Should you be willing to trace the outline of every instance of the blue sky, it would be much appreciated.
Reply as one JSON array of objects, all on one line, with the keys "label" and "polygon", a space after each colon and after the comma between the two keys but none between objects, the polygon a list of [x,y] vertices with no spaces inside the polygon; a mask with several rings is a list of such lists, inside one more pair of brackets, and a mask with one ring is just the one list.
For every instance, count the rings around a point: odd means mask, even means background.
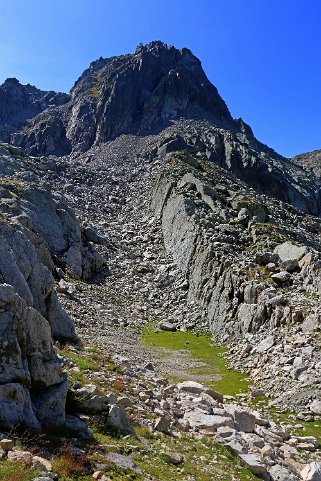
[{"label": "blue sky", "polygon": [[321,148],[321,0],[89,0],[0,0],[1,11],[0,22],[0,84],[8,77],[16,77],[23,83],[31,83],[42,89],[68,91],[81,73],[91,61],[101,56],[106,57],[134,51],[138,43],[158,39],[178,47],[189,47],[202,62],[206,74],[218,89],[235,118],[241,117],[252,127],[257,138],[286,156]]}]

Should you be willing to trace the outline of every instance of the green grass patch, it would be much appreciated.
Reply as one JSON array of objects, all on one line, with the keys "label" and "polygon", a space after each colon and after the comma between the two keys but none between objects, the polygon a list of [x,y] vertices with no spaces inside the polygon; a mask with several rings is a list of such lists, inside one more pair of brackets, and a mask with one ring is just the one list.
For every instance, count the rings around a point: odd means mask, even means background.
[{"label": "green grass patch", "polygon": [[99,368],[98,364],[90,359],[85,359],[87,358],[70,352],[65,356],[67,357],[81,370],[86,370],[95,371]]},{"label": "green grass patch", "polygon": [[[179,331],[173,332],[163,331],[155,332],[154,326],[150,326],[142,332],[142,343],[147,346],[177,351],[186,350],[193,360],[202,362],[202,367],[190,368],[189,372],[194,375],[198,375],[197,374],[208,377],[204,384],[226,395],[232,395],[247,392],[250,384],[244,373],[234,370],[228,368],[227,363],[223,355],[228,350],[223,347],[214,345],[210,335],[205,333],[204,334],[196,335],[190,331],[184,332]],[[166,356],[166,350],[163,355]]]},{"label": "green grass patch", "polygon": [[23,462],[4,461],[0,463],[0,481],[31,481],[39,475],[39,471],[32,469],[28,468]]}]

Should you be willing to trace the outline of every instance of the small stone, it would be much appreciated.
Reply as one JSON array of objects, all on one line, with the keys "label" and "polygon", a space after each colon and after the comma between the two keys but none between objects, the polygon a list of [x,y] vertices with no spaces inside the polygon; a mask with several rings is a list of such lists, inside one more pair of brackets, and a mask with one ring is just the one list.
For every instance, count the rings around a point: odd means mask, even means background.
[{"label": "small stone", "polygon": [[308,464],[304,467],[300,473],[300,475],[303,481],[321,481],[321,464],[317,462],[313,462],[309,464]]},{"label": "small stone", "polygon": [[163,321],[159,323],[159,329],[164,330],[162,331],[166,331],[175,332],[177,329],[177,327],[173,324],[171,322],[165,321]]},{"label": "small stone", "polygon": [[0,442],[0,447],[5,451],[9,451],[13,449],[14,445],[14,444],[13,440],[7,439],[2,439]]},{"label": "small stone", "polygon": [[271,275],[272,280],[279,284],[282,284],[289,281],[291,279],[291,275],[289,272],[285,271],[281,271],[281,272],[274,274]]},{"label": "small stone", "polygon": [[41,476],[36,478],[32,481],[52,481],[52,478],[50,477],[45,476]]},{"label": "small stone", "polygon": [[33,457],[31,453],[26,451],[9,451],[8,454],[8,460],[17,462],[21,461],[28,465],[31,465]]},{"label": "small stone", "polygon": [[49,461],[44,458],[38,456],[34,456],[32,460],[32,467],[35,469],[40,470],[38,471],[51,472],[52,470],[52,465]]},{"label": "small stone", "polygon": [[93,473],[92,477],[97,480],[102,478],[103,475],[104,477],[104,473],[101,471],[97,471]]},{"label": "small stone", "polygon": [[154,371],[154,367],[152,363],[150,362],[149,362],[144,365],[144,369],[152,371]]},{"label": "small stone", "polygon": [[168,463],[176,465],[180,464],[184,462],[184,458],[182,454],[180,453],[176,453],[165,451],[161,451],[160,453],[161,455]]},{"label": "small stone", "polygon": [[160,416],[162,417],[157,418],[154,424],[154,429],[157,431],[165,433],[168,432],[168,431],[170,427],[169,423],[165,417],[164,416]]}]

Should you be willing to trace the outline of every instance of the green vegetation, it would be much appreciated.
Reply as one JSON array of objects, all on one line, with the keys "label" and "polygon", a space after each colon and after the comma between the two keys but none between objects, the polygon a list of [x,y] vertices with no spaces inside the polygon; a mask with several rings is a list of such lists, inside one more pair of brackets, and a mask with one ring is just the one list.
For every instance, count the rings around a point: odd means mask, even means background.
[{"label": "green vegetation", "polygon": [[75,456],[67,452],[63,452],[54,459],[52,464],[54,472],[58,474],[59,478],[58,477],[59,481],[88,481],[92,478],[83,474],[86,467],[87,461],[85,457]]},{"label": "green vegetation", "polygon": [[27,467],[25,463],[21,462],[11,461],[2,461],[0,464],[0,481],[31,481],[39,475],[38,471]]},{"label": "green vegetation", "polygon": [[[189,476],[200,481],[229,481],[233,479],[240,481],[250,481],[256,479],[246,468],[241,467],[239,461],[223,447],[215,443],[209,438],[194,439],[186,435],[177,438],[157,432],[153,433],[143,426],[135,428],[137,438],[124,438],[113,434],[97,424],[91,427],[97,441],[107,446],[113,446],[119,454],[130,455],[131,459],[143,470],[159,481],[166,481],[174,479],[178,481],[184,481]],[[107,474],[113,481],[120,481],[124,480],[139,481],[144,480],[144,476],[130,469],[123,469],[107,461],[109,468]],[[164,452],[183,454],[184,461],[177,465],[173,464],[164,456]],[[106,464],[106,459],[102,455],[100,460],[96,456],[94,460]]]},{"label": "green vegetation", "polygon": [[[172,479],[185,481],[187,475],[199,481],[229,481],[234,478],[240,481],[248,481],[256,479],[246,468],[240,467],[239,463],[236,458],[223,447],[218,445],[207,438],[194,439],[184,435],[179,439],[157,433],[153,437],[155,438],[149,443],[153,446],[142,459],[141,454],[134,454],[132,457],[140,467],[148,472],[157,479],[161,481],[166,481]],[[171,453],[178,453],[182,454],[184,459],[183,463],[176,465],[172,464],[164,455],[164,451]]]},{"label": "green vegetation", "polygon": [[[97,384],[100,388],[104,388],[104,384],[100,378],[96,378],[92,376],[92,373],[96,371],[112,372],[116,374],[123,371],[113,363],[108,357],[103,355],[100,351],[94,348],[80,348],[76,352],[65,347],[61,350],[61,354],[72,362],[79,370],[68,369],[69,378],[74,382],[80,382],[81,384],[92,383]],[[120,393],[123,389],[123,386],[115,379],[107,388],[113,387],[112,384],[115,383],[115,390]]]},{"label": "green vegetation", "polygon": [[[269,410],[269,415],[273,418],[276,423],[280,424],[293,426],[293,428],[289,428],[292,435],[301,436],[314,436],[321,444],[321,422],[312,421],[306,422],[308,421],[295,420],[292,418],[296,415],[290,412],[284,413],[278,412],[276,408],[271,407]],[[296,426],[302,426],[300,427],[295,427]]]},{"label": "green vegetation", "polygon": [[223,355],[227,351],[224,347],[213,345],[210,335],[206,334],[195,335],[191,331],[185,332],[178,331],[176,332],[169,332],[165,331],[155,332],[154,325],[150,325],[143,331],[142,338],[144,345],[164,349],[163,354],[166,358],[166,350],[170,350],[179,351],[183,350],[188,352],[193,361],[202,362],[202,367],[191,367],[188,372],[192,375],[198,375],[206,377],[204,384],[226,395],[234,395],[239,393],[248,391],[249,383],[245,377],[245,374],[235,370],[229,369]]},{"label": "green vegetation", "polygon": [[[302,421],[296,419],[296,414],[292,412],[280,412],[276,407],[272,406],[267,406],[270,400],[265,396],[257,396],[251,401],[251,405],[255,408],[262,410],[265,412],[268,418],[272,418],[277,424],[289,426],[289,430],[291,435],[298,436],[314,436],[321,444],[321,422],[311,421]],[[299,426],[301,427],[294,427]]]}]

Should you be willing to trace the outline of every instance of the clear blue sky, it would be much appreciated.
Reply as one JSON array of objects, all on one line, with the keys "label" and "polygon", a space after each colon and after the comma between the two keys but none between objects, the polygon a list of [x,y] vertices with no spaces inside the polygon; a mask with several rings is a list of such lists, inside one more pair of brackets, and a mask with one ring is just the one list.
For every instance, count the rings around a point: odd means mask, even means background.
[{"label": "clear blue sky", "polygon": [[321,0],[0,0],[1,11],[0,22],[0,84],[8,77],[16,77],[23,83],[31,83],[42,89],[68,91],[81,73],[91,61],[101,56],[106,57],[134,51],[138,43],[158,39],[178,47],[188,47],[199,57],[209,78],[219,90],[234,117],[241,117],[252,127],[257,138],[284,155],[290,156],[303,152],[321,148]]}]

